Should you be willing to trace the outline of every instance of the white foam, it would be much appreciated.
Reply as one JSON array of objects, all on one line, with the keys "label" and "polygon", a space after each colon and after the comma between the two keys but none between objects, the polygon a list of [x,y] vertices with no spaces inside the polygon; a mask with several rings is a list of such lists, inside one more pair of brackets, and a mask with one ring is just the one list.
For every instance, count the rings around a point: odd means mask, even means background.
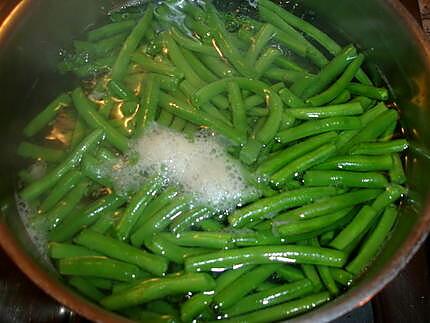
[{"label": "white foam", "polygon": [[37,215],[36,210],[18,196],[18,194],[15,194],[16,205],[18,213],[30,238],[37,250],[42,259],[46,264],[52,268],[52,264],[49,259],[48,252],[48,243],[46,233],[43,228],[44,228],[43,223],[34,220]]},{"label": "white foam", "polygon": [[133,144],[132,149],[138,156],[138,162],[131,167],[129,163],[122,161],[113,167],[113,177],[116,189],[120,191],[126,191],[139,186],[143,177],[147,174],[159,173],[164,175],[169,182],[180,184],[185,192],[193,194],[202,204],[214,206],[219,210],[230,210],[238,204],[245,195],[253,189],[246,183],[240,163],[228,155],[222,143],[214,135],[203,134],[191,141],[182,134],[167,128],[154,124]]}]

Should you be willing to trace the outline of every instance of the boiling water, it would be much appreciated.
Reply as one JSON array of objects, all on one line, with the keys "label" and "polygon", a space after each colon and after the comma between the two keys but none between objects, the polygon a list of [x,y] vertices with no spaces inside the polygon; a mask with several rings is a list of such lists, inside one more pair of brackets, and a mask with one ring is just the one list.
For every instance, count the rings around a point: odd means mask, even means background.
[{"label": "boiling water", "polygon": [[154,123],[141,137],[134,142],[131,149],[137,156],[137,162],[133,163],[122,160],[112,166],[108,170],[112,175],[115,186],[118,192],[122,193],[135,190],[145,179],[147,174],[161,173],[168,183],[180,185],[185,192],[195,197],[197,201],[204,205],[210,205],[220,211],[232,210],[243,198],[254,190],[246,181],[240,163],[229,155],[221,140],[209,133],[201,133],[191,140],[183,134]]}]

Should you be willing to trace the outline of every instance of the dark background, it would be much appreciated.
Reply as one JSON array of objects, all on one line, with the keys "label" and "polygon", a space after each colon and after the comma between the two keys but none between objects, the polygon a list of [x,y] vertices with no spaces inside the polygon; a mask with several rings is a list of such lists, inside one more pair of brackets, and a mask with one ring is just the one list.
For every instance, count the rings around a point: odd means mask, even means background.
[{"label": "dark background", "polygon": [[[334,323],[358,322],[362,323],[373,322],[408,322],[421,323],[430,322],[430,243],[428,240],[405,269],[380,293],[368,304],[362,308],[356,310],[336,321]],[[0,323],[25,322],[45,323],[54,322],[89,322],[73,313],[47,295],[36,286],[25,276],[19,270],[0,249]],[[419,7],[417,0],[401,0],[417,20],[421,22]],[[5,8],[13,2],[0,0],[0,22],[2,18],[1,14],[10,11]]]}]

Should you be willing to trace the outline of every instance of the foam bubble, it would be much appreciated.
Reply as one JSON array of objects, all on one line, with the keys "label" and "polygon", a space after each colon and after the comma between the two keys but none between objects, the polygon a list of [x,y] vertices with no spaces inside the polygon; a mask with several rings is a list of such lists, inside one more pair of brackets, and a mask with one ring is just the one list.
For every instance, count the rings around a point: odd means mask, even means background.
[{"label": "foam bubble", "polygon": [[191,141],[182,134],[167,128],[154,124],[132,145],[132,149],[136,154],[138,158],[135,164],[123,160],[112,167],[115,189],[119,191],[129,191],[139,186],[147,174],[159,173],[164,175],[169,182],[181,185],[185,192],[193,194],[199,202],[215,207],[219,211],[232,209],[248,194],[254,189],[248,185],[244,177],[240,163],[227,153],[223,144],[216,137],[203,133]]},{"label": "foam bubble", "polygon": [[49,259],[48,252],[48,242],[46,233],[42,222],[34,221],[37,214],[36,210],[18,196],[18,194],[15,194],[16,204],[18,213],[30,238],[37,250],[42,259],[47,264],[53,268],[52,264]]}]

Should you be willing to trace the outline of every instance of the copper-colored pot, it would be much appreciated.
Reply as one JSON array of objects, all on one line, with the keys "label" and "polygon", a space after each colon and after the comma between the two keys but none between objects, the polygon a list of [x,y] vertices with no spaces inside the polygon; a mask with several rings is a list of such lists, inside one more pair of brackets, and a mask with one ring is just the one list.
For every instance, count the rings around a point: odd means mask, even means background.
[{"label": "copper-colored pot", "polygon": [[[392,279],[396,276],[424,241],[430,226],[430,204],[427,200],[430,183],[430,154],[425,153],[430,147],[430,91],[430,45],[420,28],[397,0],[324,0],[302,0],[303,6],[315,12],[319,22],[331,22],[324,26],[342,39],[356,43],[368,56],[368,69],[381,76],[389,84],[401,112],[402,125],[413,146],[406,157],[407,173],[411,191],[412,201],[403,208],[398,225],[381,254],[366,274],[347,292],[333,301],[310,313],[301,316],[295,320],[314,322],[329,321],[365,304]],[[89,302],[75,293],[62,283],[57,274],[51,270],[41,258],[27,235],[17,214],[13,196],[16,170],[20,168],[15,155],[16,144],[21,139],[20,130],[28,119],[57,93],[65,88],[70,80],[64,80],[55,71],[59,48],[68,44],[116,2],[112,0],[9,0],[3,0],[0,4],[0,86],[2,119],[0,157],[0,199],[2,203],[0,218],[0,244],[20,268],[41,288],[60,302],[91,320],[107,322],[121,322],[126,320]]]}]

